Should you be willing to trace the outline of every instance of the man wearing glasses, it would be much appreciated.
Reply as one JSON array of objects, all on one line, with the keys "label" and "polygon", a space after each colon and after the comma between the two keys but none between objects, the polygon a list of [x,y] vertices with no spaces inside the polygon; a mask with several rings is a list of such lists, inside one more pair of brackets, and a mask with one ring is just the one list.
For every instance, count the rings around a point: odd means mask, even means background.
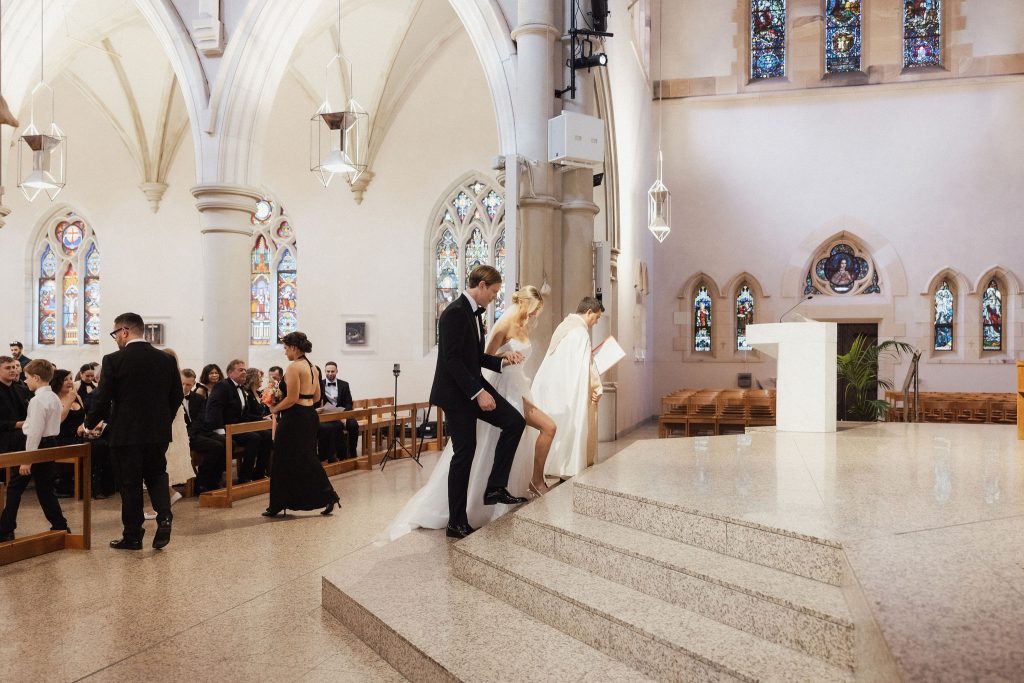
[{"label": "man wearing glasses", "polygon": [[101,379],[85,423],[86,429],[93,429],[101,420],[109,423],[106,433],[111,455],[120,466],[121,482],[123,537],[109,543],[114,549],[137,550],[142,548],[144,516],[142,486],[144,481],[156,512],[158,527],[152,545],[158,550],[169,544],[172,518],[165,453],[171,438],[171,425],[182,400],[182,390],[176,361],[144,340],[144,321],[138,314],[124,312],[115,319],[115,328],[110,334],[121,350],[104,357],[101,368]]}]

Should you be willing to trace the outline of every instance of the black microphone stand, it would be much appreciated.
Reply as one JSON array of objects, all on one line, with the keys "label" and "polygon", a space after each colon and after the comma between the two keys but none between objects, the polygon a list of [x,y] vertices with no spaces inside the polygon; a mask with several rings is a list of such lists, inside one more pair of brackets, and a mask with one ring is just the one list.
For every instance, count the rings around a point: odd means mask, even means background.
[{"label": "black microphone stand", "polygon": [[384,457],[381,462],[380,467],[382,472],[389,459],[397,459],[399,456],[399,449],[405,452],[406,455],[411,458],[422,468],[418,455],[411,453],[399,439],[397,418],[398,378],[400,374],[400,366],[397,362],[393,368],[393,373],[395,380],[390,443]]}]

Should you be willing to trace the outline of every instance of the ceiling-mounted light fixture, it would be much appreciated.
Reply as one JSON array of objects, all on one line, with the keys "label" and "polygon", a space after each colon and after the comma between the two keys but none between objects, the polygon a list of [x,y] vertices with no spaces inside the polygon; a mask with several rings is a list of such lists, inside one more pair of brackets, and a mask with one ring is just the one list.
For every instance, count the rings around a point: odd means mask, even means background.
[{"label": "ceiling-mounted light fixture", "polygon": [[659,23],[658,102],[659,124],[659,142],[656,179],[648,192],[649,199],[648,206],[648,228],[660,244],[671,234],[671,194],[663,180],[662,132],[663,128],[663,85],[661,78],[663,70],[662,63],[663,53],[662,30],[662,4],[659,2]]},{"label": "ceiling-mounted light fixture", "polygon": [[44,20],[44,3],[40,3],[40,82],[32,89],[30,121],[21,134],[18,156],[19,180],[18,185],[29,202],[33,201],[42,191],[52,201],[65,186],[67,138],[54,119],[54,91],[45,81]]},{"label": "ceiling-mounted light fixture", "polygon": [[324,101],[311,118],[310,146],[310,170],[317,174],[324,187],[328,186],[335,175],[340,174],[345,176],[351,185],[367,167],[363,160],[364,146],[367,138],[368,114],[351,95],[346,106],[340,107],[331,104],[328,92],[330,75],[336,62],[344,74],[347,66],[349,95],[353,90],[352,63],[340,54],[341,27],[341,1],[338,1],[338,29],[339,51],[325,66]]}]

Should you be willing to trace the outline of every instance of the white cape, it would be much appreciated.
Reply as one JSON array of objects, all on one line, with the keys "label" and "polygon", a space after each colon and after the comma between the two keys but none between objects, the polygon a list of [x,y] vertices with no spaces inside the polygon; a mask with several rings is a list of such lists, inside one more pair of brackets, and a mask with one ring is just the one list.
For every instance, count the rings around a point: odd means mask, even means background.
[{"label": "white cape", "polygon": [[573,477],[588,466],[588,445],[590,426],[590,413],[593,376],[590,330],[579,315],[570,315],[556,329],[548,351],[534,379],[531,391],[533,403],[556,423],[557,430],[546,463],[544,472],[546,476]]}]

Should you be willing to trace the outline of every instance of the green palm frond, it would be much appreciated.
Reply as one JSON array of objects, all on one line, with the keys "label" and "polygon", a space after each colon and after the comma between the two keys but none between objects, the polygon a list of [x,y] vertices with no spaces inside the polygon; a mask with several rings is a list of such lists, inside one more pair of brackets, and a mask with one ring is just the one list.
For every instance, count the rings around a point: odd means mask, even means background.
[{"label": "green palm frond", "polygon": [[893,340],[873,343],[861,334],[854,339],[848,352],[837,356],[837,372],[847,383],[845,393],[847,400],[852,402],[852,412],[858,419],[874,421],[881,419],[889,407],[888,401],[876,399],[879,386],[887,390],[893,389],[893,382],[887,379],[880,379],[877,374],[878,363],[882,359],[900,360],[903,353],[913,354],[915,350],[910,344]]}]

